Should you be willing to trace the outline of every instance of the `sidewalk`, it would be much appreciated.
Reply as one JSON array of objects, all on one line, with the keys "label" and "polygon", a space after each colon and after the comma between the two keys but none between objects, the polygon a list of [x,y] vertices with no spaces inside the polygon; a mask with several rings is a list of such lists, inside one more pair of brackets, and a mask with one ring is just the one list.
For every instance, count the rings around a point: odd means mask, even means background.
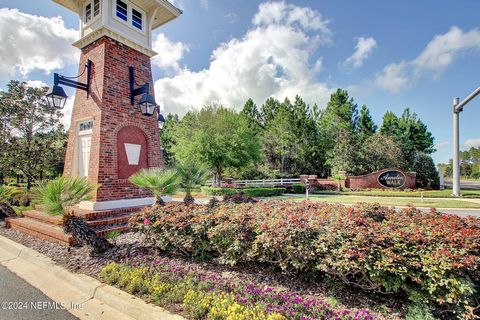
[{"label": "sidewalk", "polygon": [[[184,320],[181,316],[173,314],[159,307],[149,304],[138,298],[111,286],[102,283],[86,275],[73,273],[55,264],[53,260],[33,250],[0,235],[0,266],[4,267],[43,293],[61,306],[63,304],[66,310],[79,319],[86,320],[152,320],[156,319],[169,320]],[[2,316],[0,309],[0,319],[6,319]],[[55,308],[55,306],[47,306],[47,308]],[[52,320],[58,319],[48,318]],[[57,318],[62,320],[65,318]]]}]

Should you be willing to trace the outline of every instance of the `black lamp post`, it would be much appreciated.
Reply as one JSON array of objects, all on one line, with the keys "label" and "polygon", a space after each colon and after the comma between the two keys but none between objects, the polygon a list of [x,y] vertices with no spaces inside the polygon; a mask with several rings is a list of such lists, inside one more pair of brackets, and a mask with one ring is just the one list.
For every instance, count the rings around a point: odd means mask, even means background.
[{"label": "black lamp post", "polygon": [[[50,106],[57,109],[61,109],[64,108],[68,96],[60,85],[61,84],[86,91],[88,99],[90,87],[90,79],[92,62],[88,59],[84,70],[79,76],[75,77],[67,77],[54,72],[54,85],[45,96]],[[71,80],[77,78],[83,75],[87,71],[87,79],[86,83],[82,83],[77,81]]]},{"label": "black lamp post", "polygon": [[149,83],[145,83],[145,84],[135,89],[134,68],[135,67],[131,66],[129,67],[130,85],[130,93],[131,105],[135,105],[135,96],[143,94],[138,103],[141,113],[146,116],[152,116],[157,110],[157,120],[159,123],[159,128],[163,127],[165,120],[163,116],[160,112],[160,108],[156,103],[154,97],[149,93],[150,85]]}]

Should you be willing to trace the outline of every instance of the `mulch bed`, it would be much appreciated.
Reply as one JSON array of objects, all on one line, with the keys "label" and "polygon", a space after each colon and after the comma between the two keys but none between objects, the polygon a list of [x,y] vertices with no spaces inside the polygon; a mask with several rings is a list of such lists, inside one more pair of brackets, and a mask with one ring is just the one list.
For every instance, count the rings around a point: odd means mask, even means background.
[{"label": "mulch bed", "polygon": [[[319,298],[335,297],[339,304],[347,308],[367,308],[376,312],[379,319],[402,319],[405,310],[402,297],[385,296],[380,294],[366,294],[355,289],[346,287],[337,281],[330,279],[312,279],[302,275],[283,273],[258,265],[248,265],[229,267],[219,264],[215,259],[208,262],[196,262],[165,254],[150,246],[144,244],[142,234],[130,232],[121,234],[115,241],[116,245],[113,249],[101,255],[93,254],[91,249],[87,246],[77,246],[68,248],[59,244],[43,241],[15,230],[5,228],[4,222],[0,220],[0,235],[33,249],[49,257],[57,263],[71,271],[95,277],[105,265],[113,261],[119,262],[125,258],[143,255],[169,259],[175,264],[194,270],[198,268],[205,272],[211,272],[212,274],[225,273],[236,275],[260,286],[267,286],[294,290],[301,294]],[[170,311],[179,312],[178,306],[167,307]]]}]

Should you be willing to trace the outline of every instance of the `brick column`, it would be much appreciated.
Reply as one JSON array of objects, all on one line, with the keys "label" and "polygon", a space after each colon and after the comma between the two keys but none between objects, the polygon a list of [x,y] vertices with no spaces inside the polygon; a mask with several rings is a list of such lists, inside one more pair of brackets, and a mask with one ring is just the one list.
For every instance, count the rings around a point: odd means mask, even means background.
[{"label": "brick column", "polygon": [[[93,62],[90,96],[88,100],[84,91],[77,90],[73,109],[64,170],[64,175],[76,175],[74,164],[74,159],[76,155],[77,123],[83,120],[93,119],[93,124],[88,177],[90,181],[101,185],[94,195],[94,202],[139,198],[151,196],[148,192],[140,190],[129,183],[124,172],[132,173],[144,167],[161,167],[163,164],[159,138],[158,124],[155,115],[148,117],[141,114],[137,105],[133,106],[130,103],[129,78],[129,65],[135,66],[135,82],[140,85],[150,82],[151,94],[154,95],[150,60],[148,56],[107,37],[103,37],[83,48],[80,60],[80,72],[88,58]],[[138,142],[148,150],[144,153],[147,159],[134,167],[128,168],[129,163],[123,163],[125,159],[124,150],[119,150],[123,145],[116,140],[121,129],[125,129],[121,137],[129,136],[129,133],[138,137],[145,136]],[[85,74],[78,80],[85,81]],[[118,170],[124,170],[120,176]]]}]

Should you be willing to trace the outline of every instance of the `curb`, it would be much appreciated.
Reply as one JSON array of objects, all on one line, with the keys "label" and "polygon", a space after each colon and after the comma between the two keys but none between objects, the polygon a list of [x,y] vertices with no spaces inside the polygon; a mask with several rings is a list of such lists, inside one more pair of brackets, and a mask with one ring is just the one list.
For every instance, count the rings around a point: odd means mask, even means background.
[{"label": "curb", "polygon": [[[138,298],[112,286],[106,285],[91,277],[83,274],[75,274],[58,265],[50,258],[32,249],[15,242],[0,235],[0,264],[43,292],[53,300],[58,299],[62,288],[69,289],[73,287],[77,293],[64,289],[61,297],[64,301],[81,298],[87,307],[83,310],[67,310],[81,319],[107,319],[164,320],[185,320],[182,316],[174,314],[160,307],[149,304]],[[88,310],[89,308],[98,310]]]}]

